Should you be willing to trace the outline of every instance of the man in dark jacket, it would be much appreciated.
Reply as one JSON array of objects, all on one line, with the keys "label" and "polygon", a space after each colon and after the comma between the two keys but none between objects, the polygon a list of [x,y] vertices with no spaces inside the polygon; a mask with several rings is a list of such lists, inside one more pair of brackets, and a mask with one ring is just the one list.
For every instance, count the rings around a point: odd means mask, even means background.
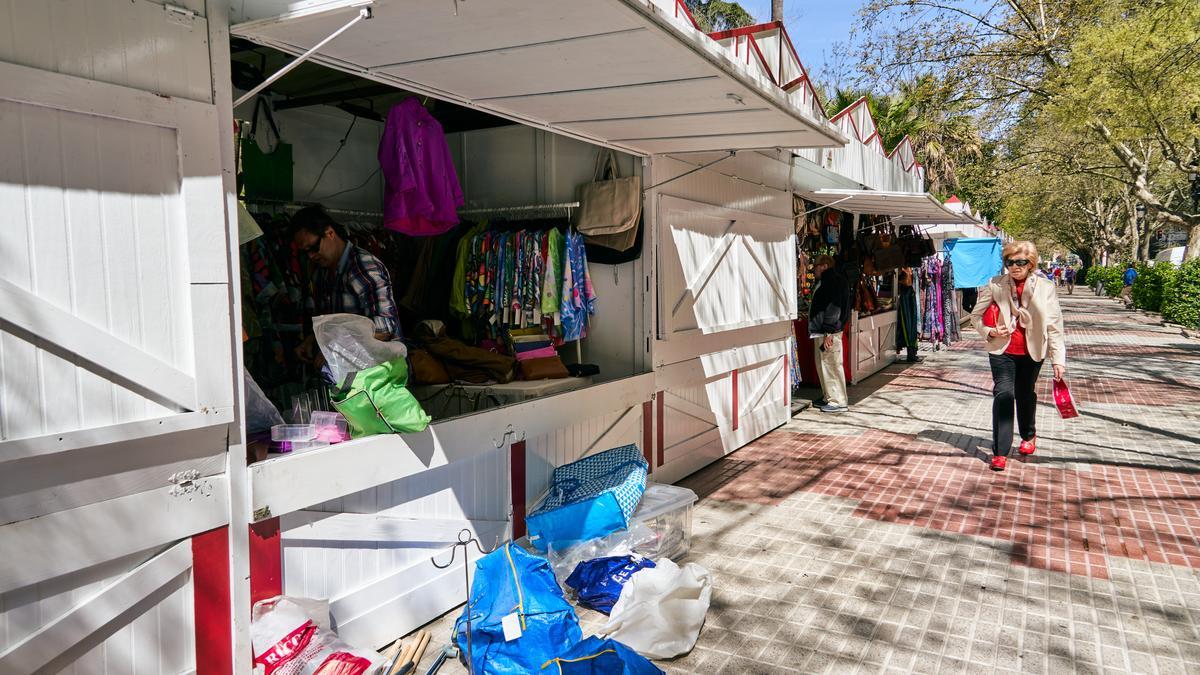
[{"label": "man in dark jacket", "polygon": [[847,412],[848,400],[843,363],[843,330],[850,316],[851,306],[848,284],[842,274],[835,268],[833,259],[827,255],[821,255],[815,260],[814,271],[818,279],[811,298],[808,324],[810,337],[813,341],[824,399],[813,403],[822,412],[834,413]]}]

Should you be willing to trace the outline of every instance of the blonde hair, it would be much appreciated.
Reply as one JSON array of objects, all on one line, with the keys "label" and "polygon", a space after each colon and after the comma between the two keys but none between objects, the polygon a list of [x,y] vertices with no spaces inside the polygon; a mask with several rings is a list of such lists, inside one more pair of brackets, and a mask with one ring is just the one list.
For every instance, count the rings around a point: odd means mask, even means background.
[{"label": "blonde hair", "polygon": [[825,254],[821,255],[817,256],[813,264],[814,267],[823,265],[828,267],[832,267],[836,264],[832,256]]},{"label": "blonde hair", "polygon": [[1022,240],[1014,240],[1006,244],[1002,250],[1002,260],[1008,260],[1019,254],[1024,253],[1031,260],[1031,266],[1036,266],[1038,259],[1038,252],[1036,246],[1032,241]]}]

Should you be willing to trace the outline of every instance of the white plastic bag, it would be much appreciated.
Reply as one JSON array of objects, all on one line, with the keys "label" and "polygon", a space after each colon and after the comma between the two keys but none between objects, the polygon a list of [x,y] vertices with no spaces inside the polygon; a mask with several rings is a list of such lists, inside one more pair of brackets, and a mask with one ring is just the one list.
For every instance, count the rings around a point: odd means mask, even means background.
[{"label": "white plastic bag", "polygon": [[375,339],[375,329],[373,321],[368,317],[344,313],[317,316],[313,318],[314,335],[329,367],[335,383],[340,384],[351,373],[363,370],[407,355],[406,346],[400,341],[382,341]]},{"label": "white plastic bag", "polygon": [[709,571],[693,562],[680,567],[668,558],[657,561],[657,566],[636,572],[624,586],[619,598],[611,612],[607,624],[599,631],[601,635],[621,642],[649,659],[667,659],[689,652],[694,646],[704,622],[711,599],[711,580]]},{"label": "white plastic bag", "polygon": [[[383,661],[377,652],[352,648],[327,629],[317,625],[310,602],[281,596],[255,603],[252,612],[251,634],[256,672],[270,675],[371,675]],[[308,612],[301,602],[310,605]]]}]

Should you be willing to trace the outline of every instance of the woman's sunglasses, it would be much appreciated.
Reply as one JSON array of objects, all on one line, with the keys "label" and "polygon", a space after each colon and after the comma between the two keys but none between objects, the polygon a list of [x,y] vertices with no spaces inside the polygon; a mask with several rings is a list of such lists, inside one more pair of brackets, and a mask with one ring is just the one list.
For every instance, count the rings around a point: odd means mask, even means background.
[{"label": "woman's sunglasses", "polygon": [[1025,267],[1030,265],[1030,260],[1026,259],[1007,259],[1004,264],[1008,267]]}]

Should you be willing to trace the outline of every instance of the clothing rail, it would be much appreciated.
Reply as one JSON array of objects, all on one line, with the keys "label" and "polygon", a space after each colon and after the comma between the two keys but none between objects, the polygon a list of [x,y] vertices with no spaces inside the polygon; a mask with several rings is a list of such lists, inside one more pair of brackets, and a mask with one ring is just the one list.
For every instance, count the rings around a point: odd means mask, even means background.
[{"label": "clothing rail", "polygon": [[580,206],[580,202],[565,202],[565,203],[495,207],[464,209],[459,210],[459,215],[467,216],[476,215],[486,215],[516,213],[533,213],[545,211],[560,211],[564,210],[568,212]]},{"label": "clothing rail", "polygon": [[312,202],[266,198],[239,198],[248,205],[253,204],[276,207],[301,209],[310,206],[321,206],[328,214],[354,217],[382,219],[385,215],[381,212],[330,207],[325,207],[316,202]]}]

